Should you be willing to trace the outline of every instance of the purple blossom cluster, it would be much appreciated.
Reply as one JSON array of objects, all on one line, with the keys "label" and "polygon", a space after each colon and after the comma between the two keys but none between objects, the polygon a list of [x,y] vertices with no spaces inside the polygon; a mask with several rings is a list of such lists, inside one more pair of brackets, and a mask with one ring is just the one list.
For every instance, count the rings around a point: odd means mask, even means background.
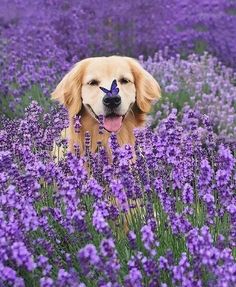
[{"label": "purple blossom cluster", "polygon": [[[119,147],[115,134],[111,135],[110,145],[112,152],[112,159],[108,159],[103,147],[98,142],[98,151],[92,154],[89,149],[89,135],[86,139],[88,151],[83,157],[66,152],[66,140],[60,141],[60,133],[68,124],[66,111],[59,109],[46,114],[36,102],[32,102],[22,119],[10,120],[4,117],[1,119],[0,146],[0,286],[108,286],[114,287],[145,286],[236,286],[236,280],[236,207],[235,185],[236,181],[235,142],[225,142],[214,131],[207,116],[189,108],[179,120],[174,109],[153,131],[150,127],[135,130],[136,142],[133,148],[127,145]],[[64,157],[58,160],[53,153],[55,143],[65,149]]]},{"label": "purple blossom cluster", "polygon": [[[235,106],[236,90],[235,83],[236,75],[234,70],[225,66],[216,58],[210,55],[206,52],[201,56],[194,54],[189,55],[187,59],[181,59],[180,54],[173,57],[168,57],[168,49],[163,52],[159,52],[145,60],[141,57],[139,58],[141,63],[159,82],[161,86],[163,95],[161,101],[156,104],[154,111],[150,119],[150,123],[155,126],[162,119],[169,115],[172,109],[176,108],[178,112],[182,112],[183,121],[190,123],[193,130],[198,124],[198,120],[199,114],[206,114],[207,116],[205,120],[207,125],[223,138],[235,139],[236,133],[236,104]],[[194,106],[194,112],[189,112]]]},{"label": "purple blossom cluster", "polygon": [[0,48],[1,52],[0,87],[0,102],[5,108],[9,106],[9,96],[12,111],[16,105],[24,103],[23,95],[27,91],[31,92],[36,90],[38,94],[48,95],[54,85],[76,61],[86,57],[103,55],[118,54],[136,57],[142,54],[146,56],[152,55],[157,51],[169,46],[171,54],[179,53],[184,56],[192,52],[202,52],[206,50],[215,55],[226,64],[235,66],[236,58],[236,45],[235,41],[236,27],[236,8],[234,0],[215,0],[211,1],[203,0],[194,2],[190,0],[178,1],[149,1],[139,0],[134,3],[125,0],[118,3],[114,0],[101,2],[93,0],[86,1],[70,0],[41,0],[37,1],[21,0],[2,0],[0,6],[0,31],[1,35]]}]

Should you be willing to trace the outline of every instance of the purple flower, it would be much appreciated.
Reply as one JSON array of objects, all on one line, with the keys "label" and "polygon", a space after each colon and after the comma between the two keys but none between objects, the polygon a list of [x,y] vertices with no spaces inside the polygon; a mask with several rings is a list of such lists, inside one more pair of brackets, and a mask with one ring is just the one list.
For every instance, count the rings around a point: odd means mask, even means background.
[{"label": "purple flower", "polygon": [[223,146],[225,145],[220,145],[218,153],[218,163],[219,169],[223,170],[227,170],[229,173],[230,174],[233,169],[235,162],[235,160],[231,152],[228,147]]},{"label": "purple flower", "polygon": [[54,282],[52,278],[46,277],[42,277],[40,280],[40,287],[50,287],[54,285]]},{"label": "purple flower", "polygon": [[181,286],[199,286],[199,287],[203,286],[202,283],[202,281],[194,278],[194,272],[189,272],[190,264],[186,255],[186,253],[182,253],[182,255],[178,264],[178,265],[173,267],[172,271],[173,275],[173,279],[172,280],[174,284],[177,284]]},{"label": "purple flower", "polygon": [[3,280],[3,282],[11,283],[15,285],[16,286],[23,287],[25,286],[23,278],[18,277],[16,271],[10,267],[0,264],[0,273],[1,277],[0,281],[2,284],[1,280]]},{"label": "purple flower", "polygon": [[104,191],[102,186],[98,184],[98,182],[94,179],[92,178],[87,181],[87,185],[85,186],[84,187],[84,191],[83,191],[86,195],[86,193],[90,193],[92,195],[96,198],[100,198],[104,195],[103,194]]},{"label": "purple flower", "polygon": [[127,212],[129,208],[128,205],[127,197],[123,186],[119,180],[112,180],[110,184],[111,192],[112,195],[117,199],[119,204],[122,211]]},{"label": "purple flower", "polygon": [[81,125],[80,121],[81,119],[81,115],[75,115],[73,119],[74,121],[74,125],[75,133],[79,133],[80,131]]},{"label": "purple flower", "polygon": [[100,249],[101,255],[104,257],[112,257],[113,253],[115,249],[115,247],[114,243],[112,239],[106,239],[101,242]]},{"label": "purple flower", "polygon": [[182,193],[182,199],[185,204],[188,205],[192,204],[194,200],[194,193],[193,189],[190,184],[186,183],[184,186]]},{"label": "purple flower", "polygon": [[154,234],[150,225],[144,225],[141,229],[141,235],[142,241],[146,250],[148,250],[153,257],[154,255],[155,257],[156,253],[155,247],[159,245],[157,241],[155,239],[155,234]]},{"label": "purple flower", "polygon": [[34,263],[32,255],[29,252],[25,246],[23,242],[14,242],[11,248],[12,250],[12,256],[15,260],[18,266],[25,266],[29,272],[35,269],[36,268],[36,264]]},{"label": "purple flower", "polygon": [[183,214],[176,213],[172,213],[168,215],[169,220],[171,229],[172,229],[173,234],[182,234],[182,235],[187,233],[190,229],[191,230],[192,225],[191,224],[188,220]]},{"label": "purple flower", "polygon": [[125,281],[125,287],[132,287],[130,286],[136,287],[140,287],[144,286],[142,282],[142,275],[140,271],[136,268],[132,268],[129,272],[130,273],[126,276]]},{"label": "purple flower", "polygon": [[211,167],[209,163],[205,158],[204,160],[202,160],[201,164],[201,168],[199,178],[199,180],[200,190],[202,186],[204,187],[209,185],[211,181],[213,174],[212,168]]},{"label": "purple flower", "polygon": [[114,241],[110,238],[106,239],[103,239],[100,244],[100,255],[102,262],[102,269],[105,274],[110,280],[114,282],[117,281],[119,271],[121,266],[120,265],[119,260],[117,256],[117,253]]},{"label": "purple flower", "polygon": [[84,248],[80,249],[77,256],[81,263],[82,267],[84,266],[82,265],[89,264],[94,265],[94,266],[99,263],[99,257],[97,253],[96,247],[92,244],[87,244]]},{"label": "purple flower", "polygon": [[99,208],[95,208],[95,210],[93,214],[93,225],[96,230],[100,233],[104,234],[108,234],[110,233],[110,229],[109,226],[104,217],[101,210]]},{"label": "purple flower", "polygon": [[136,236],[134,232],[133,231],[129,231],[127,236],[129,241],[129,243],[132,249],[135,249],[136,247]]}]

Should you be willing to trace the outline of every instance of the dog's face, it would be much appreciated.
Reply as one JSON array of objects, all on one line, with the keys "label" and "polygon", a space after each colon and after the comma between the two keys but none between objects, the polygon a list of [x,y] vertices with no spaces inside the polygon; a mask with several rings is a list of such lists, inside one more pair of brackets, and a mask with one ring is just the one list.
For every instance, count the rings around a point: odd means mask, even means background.
[{"label": "dog's face", "polygon": [[[104,117],[104,126],[107,131],[112,132],[117,132],[121,127],[124,120],[135,104],[141,112],[145,113],[150,110],[152,100],[159,98],[160,94],[160,88],[157,82],[149,73],[145,71],[137,61],[131,58],[118,56],[112,56],[108,57],[98,57],[85,59],[76,64],[73,68],[61,81],[51,96],[57,99],[66,106],[69,111],[71,118],[81,110],[82,106],[98,121],[98,116],[101,115]],[[111,85],[113,89],[111,91]]]},{"label": "dog's face", "polygon": [[[83,104],[91,114],[91,115],[97,119],[99,115],[104,115],[104,126],[107,130],[116,132],[120,129],[123,120],[135,102],[136,92],[133,75],[128,62],[124,59],[116,57],[112,58],[97,58],[89,62],[86,68],[83,79],[81,95]],[[117,92],[113,95],[110,93],[104,93],[100,87],[110,90],[112,83],[115,79],[118,87]]]}]

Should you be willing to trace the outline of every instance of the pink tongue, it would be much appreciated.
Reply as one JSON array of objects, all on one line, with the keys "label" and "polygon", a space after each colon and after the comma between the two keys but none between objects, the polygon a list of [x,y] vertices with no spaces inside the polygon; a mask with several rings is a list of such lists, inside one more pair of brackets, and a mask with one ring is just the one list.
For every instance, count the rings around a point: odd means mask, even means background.
[{"label": "pink tongue", "polygon": [[104,117],[104,127],[110,132],[116,132],[120,129],[122,122],[122,116],[116,116],[112,117]]}]

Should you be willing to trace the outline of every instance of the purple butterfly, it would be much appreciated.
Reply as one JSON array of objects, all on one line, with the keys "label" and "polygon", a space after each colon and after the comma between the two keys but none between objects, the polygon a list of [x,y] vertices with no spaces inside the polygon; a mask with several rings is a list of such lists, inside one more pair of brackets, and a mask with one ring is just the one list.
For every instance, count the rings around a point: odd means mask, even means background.
[{"label": "purple butterfly", "polygon": [[109,90],[105,88],[101,87],[98,87],[108,96],[117,96],[119,92],[119,88],[117,86],[117,81],[115,80],[114,79],[111,85],[111,89]]}]

